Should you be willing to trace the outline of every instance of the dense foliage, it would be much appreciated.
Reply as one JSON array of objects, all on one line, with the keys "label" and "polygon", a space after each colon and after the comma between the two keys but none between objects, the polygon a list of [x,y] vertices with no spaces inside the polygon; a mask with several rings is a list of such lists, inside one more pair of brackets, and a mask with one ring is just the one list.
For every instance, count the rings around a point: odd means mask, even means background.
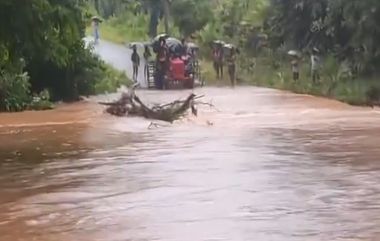
[{"label": "dense foliage", "polygon": [[352,65],[352,69],[359,74],[366,74],[375,72],[380,64],[380,46],[377,44],[380,39],[380,2],[376,0],[357,1],[353,0],[272,0],[270,13],[267,22],[267,28],[273,39],[275,48],[282,44],[289,47],[293,47],[301,49],[309,49],[315,46],[320,48],[326,53],[333,53],[341,60],[348,60]]},{"label": "dense foliage", "polygon": [[185,38],[189,36],[197,31],[201,30],[208,22],[213,20],[213,13],[211,8],[211,4],[209,1],[199,0],[187,1],[189,0],[178,0],[172,2],[171,7],[171,15],[174,23],[179,29],[181,33]]},{"label": "dense foliage", "polygon": [[[333,96],[340,95],[363,95],[368,92],[368,96],[375,96],[379,92],[374,86],[373,76],[377,75],[380,62],[380,47],[376,44],[380,39],[380,16],[379,12],[380,2],[376,0],[359,1],[355,0],[212,0],[208,1],[200,0],[89,0],[90,5],[107,21],[103,24],[103,34],[108,35],[107,31],[111,29],[113,37],[120,35],[123,40],[145,40],[149,36],[153,36],[164,30],[178,37],[193,35],[197,37],[196,41],[201,45],[201,50],[209,56],[209,44],[212,40],[219,39],[234,43],[242,50],[239,59],[239,70],[248,71],[250,78],[254,79],[260,77],[264,80],[260,83],[275,83],[275,87],[284,88],[296,89],[302,92]],[[320,48],[323,61],[322,76],[324,80],[320,87],[308,81],[310,72],[309,59],[310,50],[315,47]],[[297,49],[303,53],[301,78],[306,83],[289,83],[289,64],[286,52],[291,49]],[[356,82],[350,81],[357,79],[366,79],[360,83],[360,94],[356,93],[352,88],[359,88]],[[350,83],[342,81],[349,79]]]},{"label": "dense foliage", "polygon": [[100,70],[105,66],[89,50],[85,49],[83,40],[85,27],[83,11],[84,0],[22,0],[18,1],[10,0],[1,0],[0,5],[0,110],[16,111],[24,109],[30,101],[33,93],[39,93],[45,89],[50,90],[53,100],[74,100],[81,94],[89,94],[94,93],[96,82],[105,77],[105,73]]},{"label": "dense foliage", "polygon": [[[153,37],[157,35],[160,22],[163,22],[165,32],[172,32],[173,26],[179,29],[182,36],[188,36],[197,31],[201,30],[209,22],[213,20],[212,4],[210,1],[198,0],[189,1],[189,0],[146,0],[93,0],[90,1],[100,15],[107,20],[111,21],[112,25],[117,24],[120,28],[124,27],[119,23],[123,21],[123,26],[140,30],[143,26],[146,35]],[[133,26],[130,25],[137,22],[135,19],[149,19],[150,20],[143,23],[139,22]],[[136,35],[134,32],[125,30],[130,35]],[[144,16],[149,16],[148,18]]]}]

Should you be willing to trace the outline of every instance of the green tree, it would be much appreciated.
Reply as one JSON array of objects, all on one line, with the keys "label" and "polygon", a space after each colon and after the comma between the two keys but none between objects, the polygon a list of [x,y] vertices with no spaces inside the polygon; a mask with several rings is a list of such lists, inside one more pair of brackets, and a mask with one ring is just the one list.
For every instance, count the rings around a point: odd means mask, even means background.
[{"label": "green tree", "polygon": [[45,89],[49,89],[54,99],[61,99],[70,100],[74,99],[80,94],[91,92],[91,87],[97,79],[93,79],[93,83],[89,81],[91,71],[101,68],[102,63],[93,56],[89,51],[85,49],[83,40],[85,27],[83,12],[85,0],[22,0],[18,1],[8,0],[1,0],[0,5],[0,78],[1,82],[0,105],[0,110],[9,109],[19,110],[18,106],[24,106],[25,97],[20,98],[20,102],[12,104],[15,108],[9,106],[11,96],[24,96],[30,93],[38,93]]},{"label": "green tree", "polygon": [[180,30],[182,34],[186,37],[193,33],[202,29],[208,22],[212,21],[213,17],[213,13],[211,8],[212,4],[208,1],[200,0],[177,0],[172,2],[171,7],[171,13],[174,23]]},{"label": "green tree", "polygon": [[380,29],[378,24],[380,21],[380,2],[375,0],[360,1],[352,0],[272,0],[266,26],[272,40],[273,46],[278,46],[283,45],[300,49],[309,49],[315,46],[320,48],[326,52],[331,52],[341,59],[345,59],[351,62],[355,72],[366,74],[376,72],[380,64],[380,49],[377,44],[380,39]]}]

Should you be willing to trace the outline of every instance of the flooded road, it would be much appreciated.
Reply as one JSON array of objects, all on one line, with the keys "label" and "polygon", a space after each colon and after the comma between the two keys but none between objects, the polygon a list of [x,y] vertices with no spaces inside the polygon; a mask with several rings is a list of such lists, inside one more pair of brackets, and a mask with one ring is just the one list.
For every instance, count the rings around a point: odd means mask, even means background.
[{"label": "flooded road", "polygon": [[[380,236],[380,170],[379,127],[380,113],[376,110],[351,107],[336,102],[253,87],[243,87],[233,90],[226,88],[206,88],[195,91],[214,103],[218,111],[202,106],[199,118],[190,118],[174,124],[148,130],[149,121],[136,118],[115,118],[100,113],[86,122],[65,125],[25,126],[16,128],[6,127],[0,129],[1,152],[0,187],[0,240],[76,241],[105,240],[109,241],[130,240],[317,240],[377,240]],[[142,98],[152,101],[163,101],[186,96],[187,92],[175,91],[167,92],[139,91]],[[98,108],[95,104],[88,104],[87,109]]]},{"label": "flooded road", "polygon": [[[165,124],[149,130],[150,121],[137,118],[117,118],[103,114],[101,107],[92,102],[60,107],[56,110],[37,113],[29,112],[12,115],[0,114],[0,241],[7,241],[182,241],[230,241],[271,240],[275,241],[380,240],[380,110],[352,107],[333,101],[261,88],[241,87],[235,89],[209,87],[194,90],[196,94],[205,94],[204,101],[211,101],[218,110],[203,106],[199,107],[199,118],[191,117],[170,125]],[[187,96],[188,91],[141,91],[137,93],[147,102],[163,102]],[[111,99],[116,96],[97,97],[94,101]]]}]

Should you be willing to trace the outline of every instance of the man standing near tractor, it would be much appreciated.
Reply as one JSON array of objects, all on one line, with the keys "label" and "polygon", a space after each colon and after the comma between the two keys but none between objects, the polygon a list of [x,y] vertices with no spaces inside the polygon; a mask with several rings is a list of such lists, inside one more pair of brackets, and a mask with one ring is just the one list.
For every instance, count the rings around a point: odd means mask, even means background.
[{"label": "man standing near tractor", "polygon": [[145,64],[144,69],[144,78],[146,79],[149,73],[148,67],[151,60],[152,55],[150,51],[149,46],[145,45],[144,46],[144,51],[143,55]]},{"label": "man standing near tractor", "polygon": [[230,52],[227,58],[228,70],[229,75],[231,83],[232,86],[234,87],[236,83],[236,50],[233,46],[230,50]]},{"label": "man standing near tractor", "polygon": [[159,42],[160,44],[157,55],[156,64],[157,62],[157,68],[156,85],[159,89],[163,89],[164,86],[165,76],[167,72],[168,64],[168,60],[169,56],[168,55],[168,51],[165,38],[160,38]]}]

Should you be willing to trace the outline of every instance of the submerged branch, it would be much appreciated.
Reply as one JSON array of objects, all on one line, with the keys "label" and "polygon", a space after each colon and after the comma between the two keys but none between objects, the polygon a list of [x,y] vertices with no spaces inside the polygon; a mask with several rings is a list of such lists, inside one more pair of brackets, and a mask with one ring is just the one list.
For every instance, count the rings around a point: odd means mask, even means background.
[{"label": "submerged branch", "polygon": [[[133,89],[127,93],[123,93],[120,99],[114,102],[108,103],[100,102],[99,104],[107,106],[106,112],[112,115],[119,116],[140,116],[149,119],[154,119],[172,123],[185,115],[190,108],[194,115],[197,115],[197,111],[195,107],[195,102],[194,100],[202,98],[204,96],[196,96],[195,94],[191,94],[184,100],[177,100],[170,103],[165,104],[161,105],[157,105],[150,107],[147,105],[135,94],[134,89]],[[200,104],[204,104],[202,101]]]}]

